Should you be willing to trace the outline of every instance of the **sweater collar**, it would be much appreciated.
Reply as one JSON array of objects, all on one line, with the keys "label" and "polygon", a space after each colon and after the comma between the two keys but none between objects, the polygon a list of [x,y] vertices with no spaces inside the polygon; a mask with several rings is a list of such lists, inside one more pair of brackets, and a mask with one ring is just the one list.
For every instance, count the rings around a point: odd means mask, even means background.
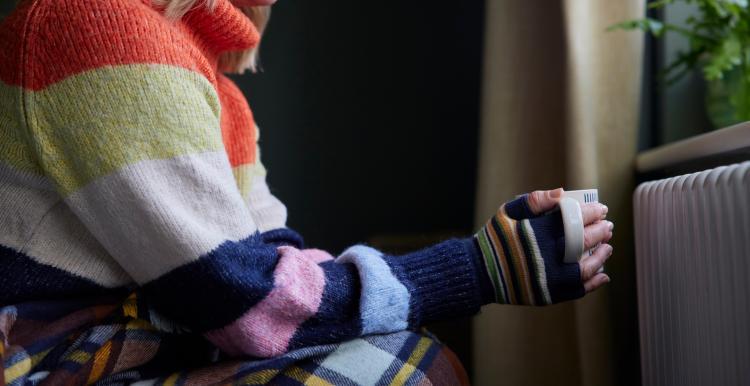
[{"label": "sweater collar", "polygon": [[[214,9],[209,9],[201,4],[195,7],[184,16],[180,24],[192,34],[204,51],[216,60],[221,53],[232,51],[242,51],[256,47],[260,39],[260,35],[257,29],[246,15],[239,9],[232,4],[230,0],[217,0]],[[147,3],[152,0],[143,0]]]}]

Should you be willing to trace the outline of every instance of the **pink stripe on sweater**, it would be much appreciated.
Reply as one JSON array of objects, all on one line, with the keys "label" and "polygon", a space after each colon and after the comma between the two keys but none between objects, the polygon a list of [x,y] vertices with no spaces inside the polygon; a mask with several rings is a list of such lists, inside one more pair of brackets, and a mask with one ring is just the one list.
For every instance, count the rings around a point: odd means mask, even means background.
[{"label": "pink stripe on sweater", "polygon": [[299,326],[316,313],[320,305],[325,285],[325,274],[315,261],[323,256],[314,252],[310,257],[307,250],[303,251],[290,247],[278,247],[280,257],[274,273],[274,288],[268,296],[231,324],[222,328],[205,333],[207,339],[231,355],[250,355],[258,357],[271,357],[285,353],[291,339]]}]

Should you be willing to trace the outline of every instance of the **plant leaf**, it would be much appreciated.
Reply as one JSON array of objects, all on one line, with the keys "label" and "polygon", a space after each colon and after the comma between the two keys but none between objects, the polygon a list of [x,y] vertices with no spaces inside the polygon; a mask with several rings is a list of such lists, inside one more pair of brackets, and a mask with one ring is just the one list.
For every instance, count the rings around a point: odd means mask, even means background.
[{"label": "plant leaf", "polygon": [[707,63],[703,68],[705,78],[708,80],[717,80],[723,78],[724,72],[728,71],[742,63],[742,56],[743,54],[742,45],[736,37],[730,36],[728,39],[723,41],[716,51],[712,52]]},{"label": "plant leaf", "polygon": [[661,36],[664,30],[664,23],[658,20],[650,18],[646,18],[642,19],[638,19],[630,20],[618,23],[608,27],[606,31],[619,30],[641,30],[645,32],[649,32],[655,36]]}]

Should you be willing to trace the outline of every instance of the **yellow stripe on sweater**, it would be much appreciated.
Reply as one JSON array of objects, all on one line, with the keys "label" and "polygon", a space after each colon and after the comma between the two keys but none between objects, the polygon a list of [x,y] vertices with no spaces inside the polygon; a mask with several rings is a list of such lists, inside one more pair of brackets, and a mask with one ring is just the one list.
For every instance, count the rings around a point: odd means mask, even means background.
[{"label": "yellow stripe on sweater", "polygon": [[28,121],[43,168],[56,182],[62,194],[66,196],[95,179],[112,173],[127,165],[146,160],[165,159],[223,149],[219,120],[220,108],[219,100],[213,85],[204,77],[196,72],[169,65],[136,64],[100,68],[76,75],[36,92],[26,91],[29,117]]},{"label": "yellow stripe on sweater", "polygon": [[20,171],[31,173],[37,175],[43,175],[43,171],[38,164],[30,146],[28,144],[27,132],[21,127],[20,98],[20,88],[7,85],[0,81],[0,161],[7,164]]}]

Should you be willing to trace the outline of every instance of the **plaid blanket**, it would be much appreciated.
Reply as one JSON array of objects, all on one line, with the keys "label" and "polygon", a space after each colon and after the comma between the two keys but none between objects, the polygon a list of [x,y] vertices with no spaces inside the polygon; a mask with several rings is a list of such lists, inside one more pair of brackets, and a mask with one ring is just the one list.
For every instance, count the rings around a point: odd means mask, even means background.
[{"label": "plaid blanket", "polygon": [[229,359],[199,336],[181,332],[174,326],[170,329],[133,294],[124,301],[120,298],[28,303],[0,308],[0,358],[4,371],[0,373],[0,384],[15,385],[126,385],[225,385],[271,384],[286,385],[465,385],[469,382],[464,369],[450,350],[429,336],[407,331],[388,335],[372,336],[338,344],[304,348],[272,359]]}]

